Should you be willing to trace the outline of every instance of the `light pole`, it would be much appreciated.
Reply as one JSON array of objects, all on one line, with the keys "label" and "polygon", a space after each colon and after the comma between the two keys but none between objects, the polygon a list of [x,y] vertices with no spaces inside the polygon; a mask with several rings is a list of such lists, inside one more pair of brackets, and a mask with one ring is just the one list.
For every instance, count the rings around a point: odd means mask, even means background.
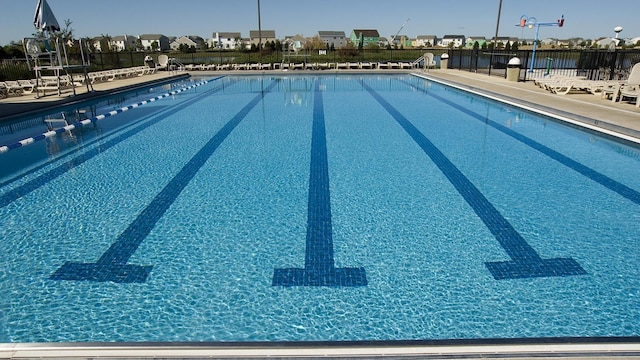
[{"label": "light pole", "polygon": [[494,50],[498,49],[497,48],[497,41],[499,29],[500,18],[501,14],[502,0],[500,0],[499,4],[498,15],[496,23],[496,28],[494,40]]},{"label": "light pole", "polygon": [[535,17],[528,17],[524,15],[520,17],[520,22],[516,26],[532,28],[535,26],[536,30],[533,47],[532,58],[530,67],[529,72],[532,73],[534,66],[537,47],[539,32],[539,28],[542,26],[555,26],[562,27],[564,24],[564,14],[560,19],[555,22],[538,22]]},{"label": "light pole", "polygon": [[262,55],[261,50],[262,40],[261,23],[260,4],[260,0],[257,0],[258,20],[258,30],[259,40],[258,47],[259,59],[259,63],[263,62],[262,61]]}]

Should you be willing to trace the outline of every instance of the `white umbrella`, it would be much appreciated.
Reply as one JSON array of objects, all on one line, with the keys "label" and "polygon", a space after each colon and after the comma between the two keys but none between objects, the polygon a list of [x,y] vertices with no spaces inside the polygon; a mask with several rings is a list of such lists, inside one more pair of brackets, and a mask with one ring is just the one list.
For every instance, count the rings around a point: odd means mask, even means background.
[{"label": "white umbrella", "polygon": [[34,25],[39,31],[46,31],[50,32],[55,31],[60,31],[60,27],[53,13],[46,0],[38,0],[35,14]]}]

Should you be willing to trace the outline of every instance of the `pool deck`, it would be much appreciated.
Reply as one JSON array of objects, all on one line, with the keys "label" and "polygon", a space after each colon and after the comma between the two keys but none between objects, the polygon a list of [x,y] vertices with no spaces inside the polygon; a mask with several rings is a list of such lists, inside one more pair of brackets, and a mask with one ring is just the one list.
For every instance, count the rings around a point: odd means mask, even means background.
[{"label": "pool deck", "polygon": [[[426,359],[542,359],[640,359],[640,337],[620,339],[572,339],[508,341],[495,343],[476,341],[419,342],[311,343],[239,344],[211,343],[138,343],[18,343],[0,344],[0,359],[70,359],[102,358],[111,359],[133,358],[156,359],[249,358],[256,359],[276,358],[299,359],[329,358],[338,359]],[[490,97],[498,97],[517,106],[542,112],[566,121],[597,130],[640,144],[640,109],[629,103],[615,103],[601,99],[599,95],[581,94],[557,95],[536,87],[532,82],[510,82],[502,78],[456,70],[406,71],[397,70],[390,73],[412,72],[433,80],[445,83]],[[163,73],[123,79],[94,85],[94,92],[88,93],[84,87],[77,88],[77,96],[68,91],[61,96],[51,95],[37,99],[31,94],[0,99],[0,122],[19,116],[90,98],[169,80],[186,73]],[[282,74],[282,71],[234,71],[230,72],[192,72],[197,76],[211,76],[245,74]],[[289,71],[288,74],[349,73],[354,71]],[[383,73],[376,70],[368,72]]]}]

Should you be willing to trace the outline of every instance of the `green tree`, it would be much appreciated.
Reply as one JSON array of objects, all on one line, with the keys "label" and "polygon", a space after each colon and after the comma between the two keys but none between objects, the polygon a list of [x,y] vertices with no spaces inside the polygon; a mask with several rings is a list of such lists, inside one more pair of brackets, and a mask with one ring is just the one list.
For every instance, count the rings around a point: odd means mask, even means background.
[{"label": "green tree", "polygon": [[100,45],[101,52],[107,52],[111,51],[111,42],[112,38],[110,35],[106,34],[102,34],[101,36],[100,43],[99,41]]},{"label": "green tree", "polygon": [[243,42],[241,38],[240,37],[236,37],[234,40],[235,50],[237,51],[241,51],[245,50],[245,47],[243,46]]},{"label": "green tree", "polygon": [[376,53],[381,51],[381,49],[379,45],[375,43],[370,43],[366,46],[366,50],[369,51],[374,52]]}]

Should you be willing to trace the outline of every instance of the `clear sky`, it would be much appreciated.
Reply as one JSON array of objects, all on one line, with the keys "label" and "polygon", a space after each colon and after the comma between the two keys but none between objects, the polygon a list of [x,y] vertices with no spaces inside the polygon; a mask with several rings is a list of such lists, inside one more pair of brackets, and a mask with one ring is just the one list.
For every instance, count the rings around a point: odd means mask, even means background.
[{"label": "clear sky", "polygon": [[[489,38],[494,36],[498,14],[499,0],[261,0],[261,29],[275,31],[278,38],[298,34],[310,37],[316,35],[318,30],[344,31],[348,37],[353,29],[377,29],[381,36],[390,37],[396,34],[406,20],[410,19],[400,33],[413,38],[419,35],[435,35],[441,37],[445,35],[482,36]],[[169,36],[196,35],[209,39],[213,32],[241,32],[243,37],[249,37],[249,30],[258,30],[257,0],[47,0],[61,27],[68,18],[76,37],[112,36],[157,33]],[[621,25],[624,29],[620,37],[629,38],[640,36],[640,0],[635,0],[503,0],[499,35],[533,39],[535,31],[514,26],[522,15],[532,16],[541,22],[552,22],[565,15],[565,27],[540,27],[540,39],[580,37],[588,39],[614,35],[613,28]],[[33,21],[37,0],[0,0],[0,46],[29,36],[34,33]]]}]

